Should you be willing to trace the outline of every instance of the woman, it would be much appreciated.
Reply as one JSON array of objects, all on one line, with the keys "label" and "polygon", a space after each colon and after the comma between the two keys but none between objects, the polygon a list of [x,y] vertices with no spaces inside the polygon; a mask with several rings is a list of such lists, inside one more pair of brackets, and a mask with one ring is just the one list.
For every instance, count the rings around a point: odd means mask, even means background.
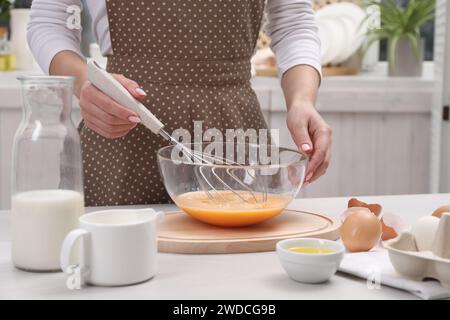
[{"label": "woman", "polygon": [[[298,148],[311,156],[306,175],[306,183],[310,183],[326,172],[330,156],[331,130],[313,107],[320,81],[320,46],[310,1],[304,0],[258,0],[239,1],[235,0],[88,0],[87,4],[92,17],[95,34],[104,55],[108,56],[107,68],[132,95],[143,102],[166,126],[169,132],[181,127],[192,132],[194,121],[202,121],[204,130],[211,128],[244,128],[262,129],[267,128],[255,95],[250,86],[250,59],[254,50],[265,8],[268,19],[267,28],[277,60],[288,110],[287,125]],[[155,151],[167,143],[143,127],[137,114],[123,107],[101,92],[87,80],[86,62],[80,51],[81,30],[68,28],[67,22],[72,11],[66,8],[75,5],[81,6],[81,0],[33,0],[28,36],[30,46],[42,69],[52,75],[68,75],[76,77],[75,92],[79,100],[83,120],[79,127],[82,144],[86,204],[90,206],[149,203],[164,203],[170,201],[158,174]]]}]

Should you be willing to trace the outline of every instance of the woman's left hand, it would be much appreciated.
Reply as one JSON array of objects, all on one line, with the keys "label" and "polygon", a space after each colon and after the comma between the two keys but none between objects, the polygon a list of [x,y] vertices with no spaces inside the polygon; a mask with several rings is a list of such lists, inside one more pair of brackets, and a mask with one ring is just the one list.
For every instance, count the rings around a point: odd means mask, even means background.
[{"label": "woman's left hand", "polygon": [[312,103],[305,102],[290,107],[287,117],[287,126],[299,150],[311,157],[310,158],[306,172],[305,184],[313,182],[325,173],[329,164],[331,153],[331,144],[332,132],[330,127],[317,111]]}]

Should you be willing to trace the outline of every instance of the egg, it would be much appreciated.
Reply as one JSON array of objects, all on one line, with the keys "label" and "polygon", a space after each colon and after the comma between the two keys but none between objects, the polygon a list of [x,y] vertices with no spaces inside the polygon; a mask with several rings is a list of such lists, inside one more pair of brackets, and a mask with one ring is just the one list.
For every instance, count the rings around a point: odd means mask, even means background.
[{"label": "egg", "polygon": [[[358,208],[363,207],[368,209],[369,210],[378,217],[380,216],[382,210],[382,206],[376,203],[370,204],[366,203],[355,198],[351,198],[348,202],[348,208]],[[385,221],[384,216],[383,216],[380,221],[381,221],[382,229],[382,240],[388,240],[394,238],[398,236],[398,234],[394,227]]]},{"label": "egg", "polygon": [[382,232],[382,228],[380,220],[367,208],[361,208],[358,210],[352,209],[352,213],[344,220],[340,230],[342,240],[347,250],[354,252],[369,251],[379,242]]},{"label": "egg", "polygon": [[440,218],[441,217],[443,213],[448,212],[446,213],[450,213],[450,205],[447,205],[440,207],[433,212],[432,215],[433,216],[438,217],[436,218]]},{"label": "egg", "polygon": [[344,222],[347,217],[354,213],[363,211],[370,212],[371,212],[370,210],[364,207],[348,207],[341,215],[341,222]]},{"label": "egg", "polygon": [[415,238],[417,249],[420,251],[426,251],[431,250],[435,235],[437,231],[440,219],[434,216],[426,216],[419,219],[415,223],[412,228],[412,233]]},{"label": "egg", "polygon": [[368,209],[372,212],[377,216],[379,216],[382,210],[382,206],[378,204],[374,203],[375,204],[369,204],[361,201],[355,198],[351,198],[348,202],[348,208],[355,207],[364,207]]}]

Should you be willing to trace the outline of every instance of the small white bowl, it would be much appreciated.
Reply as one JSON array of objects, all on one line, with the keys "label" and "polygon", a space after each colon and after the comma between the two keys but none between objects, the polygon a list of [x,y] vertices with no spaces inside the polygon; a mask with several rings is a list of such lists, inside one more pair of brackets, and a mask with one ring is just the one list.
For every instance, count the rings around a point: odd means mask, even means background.
[{"label": "small white bowl", "polygon": [[[327,281],[337,270],[343,258],[345,249],[343,245],[337,242],[328,240],[312,238],[294,238],[280,241],[276,244],[276,250],[282,266],[290,277],[294,280],[305,283],[319,283]],[[295,247],[317,247],[329,249],[333,251],[332,253],[325,253],[313,254],[293,252],[287,249]]]}]

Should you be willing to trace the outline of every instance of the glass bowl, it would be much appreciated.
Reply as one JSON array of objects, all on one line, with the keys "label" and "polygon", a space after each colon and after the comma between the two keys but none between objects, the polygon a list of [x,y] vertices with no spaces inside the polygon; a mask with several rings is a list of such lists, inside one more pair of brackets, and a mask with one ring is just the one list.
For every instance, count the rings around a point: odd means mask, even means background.
[{"label": "glass bowl", "polygon": [[[308,157],[296,151],[271,145],[237,144],[212,142],[206,143],[183,144],[188,150],[195,151],[198,157],[194,160],[178,147],[172,145],[159,149],[157,155],[159,167],[166,190],[177,206],[193,218],[212,225],[227,227],[236,227],[252,225],[274,217],[281,213],[296,196],[304,181]],[[199,157],[203,157],[204,161],[199,161]]]}]

